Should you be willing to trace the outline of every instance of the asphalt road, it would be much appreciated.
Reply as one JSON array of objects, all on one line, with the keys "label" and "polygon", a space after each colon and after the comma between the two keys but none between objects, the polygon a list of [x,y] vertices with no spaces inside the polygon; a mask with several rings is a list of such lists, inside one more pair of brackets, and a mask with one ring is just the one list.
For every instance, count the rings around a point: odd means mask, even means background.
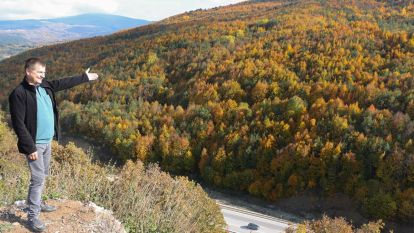
[{"label": "asphalt road", "polygon": [[[284,220],[265,215],[235,207],[227,205],[219,204],[225,220],[227,224],[226,230],[229,232],[242,233],[274,233],[285,232],[285,229],[293,224]],[[252,230],[246,227],[249,223],[253,223],[259,226],[259,230]]]}]

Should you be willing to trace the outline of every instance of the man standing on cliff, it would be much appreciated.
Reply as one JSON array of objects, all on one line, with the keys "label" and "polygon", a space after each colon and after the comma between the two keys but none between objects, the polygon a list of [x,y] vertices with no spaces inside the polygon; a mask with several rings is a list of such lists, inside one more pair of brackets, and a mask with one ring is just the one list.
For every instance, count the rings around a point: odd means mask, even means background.
[{"label": "man standing on cliff", "polygon": [[49,174],[49,170],[51,155],[51,142],[54,137],[57,141],[60,135],[59,120],[55,97],[55,92],[67,89],[88,81],[98,79],[97,73],[89,73],[89,69],[79,76],[75,76],[51,81],[44,80],[46,72],[46,65],[38,58],[29,58],[25,63],[25,76],[20,85],[15,88],[9,97],[10,110],[13,128],[18,138],[18,146],[19,152],[25,154],[27,158],[31,176],[27,199],[28,205],[28,216],[29,226],[35,231],[40,232],[45,230],[45,224],[39,219],[40,211],[47,212],[55,211],[57,207],[47,205],[41,201],[41,195],[44,187],[45,179]]}]

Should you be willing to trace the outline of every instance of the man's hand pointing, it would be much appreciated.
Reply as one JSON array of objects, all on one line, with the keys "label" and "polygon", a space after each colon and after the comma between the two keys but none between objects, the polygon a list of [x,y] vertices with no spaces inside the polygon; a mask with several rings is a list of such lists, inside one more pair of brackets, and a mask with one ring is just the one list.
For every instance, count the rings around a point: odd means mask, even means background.
[{"label": "man's hand pointing", "polygon": [[98,79],[98,77],[99,77],[97,73],[89,73],[90,69],[89,67],[85,72],[88,77],[89,80],[91,80],[89,81]]}]

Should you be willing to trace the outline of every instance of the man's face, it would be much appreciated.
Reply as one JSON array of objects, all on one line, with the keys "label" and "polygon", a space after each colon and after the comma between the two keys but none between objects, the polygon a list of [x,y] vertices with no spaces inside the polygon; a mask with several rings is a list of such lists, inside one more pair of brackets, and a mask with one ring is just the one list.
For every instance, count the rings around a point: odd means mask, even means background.
[{"label": "man's face", "polygon": [[31,84],[35,85],[39,85],[43,82],[42,81],[44,77],[45,79],[46,67],[40,64],[35,64],[32,68],[28,68],[26,69],[26,73],[27,81]]}]

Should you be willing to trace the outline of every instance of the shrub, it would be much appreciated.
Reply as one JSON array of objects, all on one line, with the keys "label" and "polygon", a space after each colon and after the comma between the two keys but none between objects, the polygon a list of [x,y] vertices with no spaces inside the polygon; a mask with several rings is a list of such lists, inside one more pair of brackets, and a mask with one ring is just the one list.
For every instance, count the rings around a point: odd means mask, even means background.
[{"label": "shrub", "polygon": [[384,225],[381,220],[374,222],[370,222],[361,226],[359,229],[354,229],[352,225],[343,218],[342,217],[338,218],[330,218],[326,216],[322,216],[324,217],[320,220],[308,221],[295,227],[291,227],[286,230],[287,233],[380,233]]},{"label": "shrub", "polygon": [[[134,162],[128,161],[121,169],[108,165],[100,165],[91,161],[91,155],[86,153],[72,143],[64,147],[54,142],[52,156],[51,173],[47,180],[47,183],[43,198],[57,197],[83,201],[92,201],[114,211],[115,216],[123,222],[129,232],[223,232],[224,220],[219,208],[215,201],[209,198],[200,186],[184,177],[171,177],[167,172],[162,172],[157,165],[151,164],[146,168],[142,162]],[[7,145],[7,153],[0,157],[0,194],[1,206],[10,204],[19,199],[26,199],[27,189],[30,176],[25,157],[19,154],[15,147],[15,140],[7,127],[1,123],[0,128],[1,132],[0,145],[7,141],[13,141]]]}]

